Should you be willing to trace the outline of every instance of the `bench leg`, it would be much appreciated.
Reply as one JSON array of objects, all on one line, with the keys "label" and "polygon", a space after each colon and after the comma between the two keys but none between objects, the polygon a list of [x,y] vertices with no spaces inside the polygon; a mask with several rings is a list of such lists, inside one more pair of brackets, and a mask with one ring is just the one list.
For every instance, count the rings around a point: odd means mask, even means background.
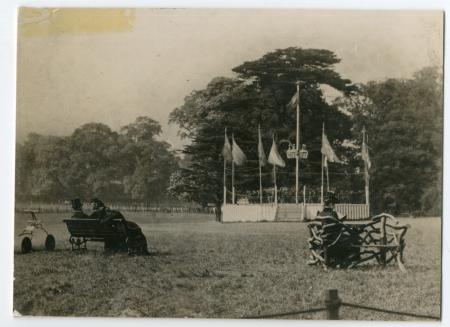
[{"label": "bench leg", "polygon": [[70,244],[71,242],[71,247],[72,251],[84,249],[85,250],[87,250],[87,241],[84,237],[82,238],[76,238],[71,236],[69,240]]}]

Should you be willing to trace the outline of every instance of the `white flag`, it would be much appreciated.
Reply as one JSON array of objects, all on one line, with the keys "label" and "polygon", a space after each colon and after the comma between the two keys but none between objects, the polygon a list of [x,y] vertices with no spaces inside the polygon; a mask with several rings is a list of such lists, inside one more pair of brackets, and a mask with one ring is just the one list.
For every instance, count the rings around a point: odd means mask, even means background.
[{"label": "white flag", "polygon": [[326,157],[326,161],[333,162],[341,163],[341,162],[335,153],[330,144],[324,131],[323,129],[322,138],[322,142],[321,153]]},{"label": "white flag", "polygon": [[268,159],[268,161],[270,164],[282,167],[285,167],[285,163],[278,151],[276,143],[274,138],[273,137],[273,142]]},{"label": "white flag", "polygon": [[261,135],[260,128],[258,128],[258,153],[259,161],[261,166],[265,166],[267,160],[266,157],[263,146],[262,141]]},{"label": "white flag", "polygon": [[234,138],[234,136],[233,134],[232,141],[232,155],[234,163],[239,166],[244,164],[247,158],[246,157],[246,156],[239,146],[237,144]]},{"label": "white flag", "polygon": [[296,92],[287,105],[287,107],[293,108],[296,107],[299,99],[298,98],[298,93]]},{"label": "white flag", "polygon": [[227,136],[226,128],[225,130],[225,132],[224,145],[222,150],[222,154],[223,156],[225,161],[231,162],[232,161],[232,157],[231,146]]}]

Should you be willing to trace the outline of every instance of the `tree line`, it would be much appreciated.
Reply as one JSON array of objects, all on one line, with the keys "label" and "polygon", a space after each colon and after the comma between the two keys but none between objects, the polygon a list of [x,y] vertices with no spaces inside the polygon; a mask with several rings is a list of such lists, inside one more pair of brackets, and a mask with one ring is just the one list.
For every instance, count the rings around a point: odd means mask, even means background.
[{"label": "tree line", "polygon": [[177,169],[179,160],[170,149],[170,144],[157,139],[162,131],[159,123],[148,117],[138,117],[134,122],[121,128],[118,132],[101,123],[88,123],[78,128],[69,136],[55,136],[30,133],[25,141],[16,145],[16,201],[32,200],[50,202],[66,200],[77,197],[87,200],[97,197],[109,202],[150,202],[154,203],[165,199],[171,173]]},{"label": "tree line", "polygon": [[[131,202],[152,203],[167,199],[196,202],[204,206],[213,204],[219,209],[223,199],[223,164],[222,151],[225,127],[247,155],[247,163],[235,169],[235,185],[237,193],[256,192],[259,188],[257,142],[259,125],[266,154],[270,151],[273,136],[277,140],[280,152],[285,159],[286,167],[278,169],[277,184],[286,189],[294,187],[295,160],[288,160],[285,155],[289,142],[295,143],[296,110],[288,104],[296,92],[296,83],[300,82],[301,132],[300,143],[306,145],[309,155],[307,159],[300,161],[300,184],[317,193],[321,180],[321,141],[323,124],[332,147],[344,163],[329,163],[330,187],[338,193],[359,192],[364,190],[363,164],[361,157],[361,132],[364,126],[368,135],[368,146],[372,164],[369,172],[371,209],[376,212],[395,207],[396,212],[418,212],[422,214],[440,214],[442,197],[442,72],[436,67],[424,68],[408,79],[390,79],[359,84],[353,83],[336,72],[335,65],[341,61],[332,51],[321,49],[305,49],[293,47],[269,52],[257,60],[245,62],[233,69],[234,77],[215,77],[202,89],[193,91],[185,97],[183,105],[170,112],[170,123],[179,126],[179,136],[191,141],[184,147],[182,159],[172,152],[168,143],[158,140],[161,130],[161,125],[150,117],[142,117],[116,131],[102,123],[90,123],[77,128],[70,136],[55,136],[33,133],[16,147],[16,200],[56,201],[78,197],[88,199],[94,196],[113,202]],[[263,187],[272,187],[272,167],[266,165],[262,170]],[[334,89],[341,95],[333,100],[328,100],[325,85]],[[228,190],[231,182],[228,176]]]}]

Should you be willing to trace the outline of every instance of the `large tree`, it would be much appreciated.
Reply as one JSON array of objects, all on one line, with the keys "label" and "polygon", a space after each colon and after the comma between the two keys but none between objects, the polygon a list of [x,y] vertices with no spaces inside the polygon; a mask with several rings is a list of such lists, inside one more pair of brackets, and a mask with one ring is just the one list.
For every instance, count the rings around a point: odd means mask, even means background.
[{"label": "large tree", "polygon": [[389,206],[395,205],[397,211],[409,212],[416,211],[432,214],[439,214],[441,209],[442,177],[442,77],[436,68],[426,68],[416,73],[411,79],[389,79],[379,82],[370,82],[365,85],[361,85],[359,94],[340,100],[340,105],[351,111],[353,120],[353,129],[356,139],[360,139],[361,131],[364,125],[368,133],[372,167],[370,171],[371,194],[372,206],[375,210],[384,210]]},{"label": "large tree", "polygon": [[[322,124],[325,123],[329,139],[336,146],[338,154],[344,156],[348,150],[341,146],[344,140],[351,137],[349,116],[325,100],[322,85],[327,84],[346,94],[355,90],[349,80],[341,78],[332,68],[340,61],[331,51],[312,49],[290,48],[272,52],[255,61],[247,62],[233,69],[238,78],[215,78],[202,90],[193,92],[185,98],[185,103],[170,114],[170,121],[179,125],[181,136],[191,139],[192,143],[185,148],[185,153],[190,155],[191,162],[189,167],[178,172],[179,188],[173,187],[183,194],[192,193],[191,198],[203,203],[214,202],[219,206],[222,198],[222,182],[223,171],[221,151],[224,140],[223,130],[228,127],[229,136],[233,135],[250,160],[247,165],[236,169],[236,186],[239,192],[257,189],[258,178],[257,141],[258,125],[261,125],[266,153],[270,148],[273,134],[277,140],[288,140],[295,143],[296,118],[295,109],[287,105],[296,92],[296,82],[300,82],[301,124],[301,143],[308,145],[310,152],[310,159],[301,164],[301,183],[311,185],[319,185],[321,156],[320,151]],[[294,161],[287,161],[287,166],[279,172],[279,185],[289,187],[294,185]],[[270,184],[270,166],[264,169],[264,185]],[[287,144],[283,143],[280,150],[285,152]],[[336,167],[341,174],[346,167]]]},{"label": "large tree", "polygon": [[169,186],[170,174],[177,169],[177,160],[174,155],[170,150],[170,145],[166,142],[157,140],[162,131],[160,124],[154,120],[148,117],[138,117],[135,122],[125,126],[121,130],[123,147],[121,151],[125,164],[125,175],[124,180],[125,192],[133,201],[142,202],[154,202],[163,199],[166,195],[166,191]]}]

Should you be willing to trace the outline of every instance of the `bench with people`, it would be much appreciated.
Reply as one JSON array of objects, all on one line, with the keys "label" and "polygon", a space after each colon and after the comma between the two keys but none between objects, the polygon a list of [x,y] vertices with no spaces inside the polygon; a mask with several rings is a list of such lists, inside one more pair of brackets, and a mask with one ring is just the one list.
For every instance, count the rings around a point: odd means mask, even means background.
[{"label": "bench with people", "polygon": [[141,229],[136,223],[126,220],[124,216],[119,211],[108,208],[101,200],[95,198],[91,200],[92,212],[89,216],[83,210],[83,204],[80,199],[71,200],[73,213],[71,218],[62,220],[66,224],[70,234],[69,241],[73,250],[87,249],[87,241],[98,242],[103,242],[105,250],[116,251],[127,251],[131,255],[137,255],[148,254],[147,243],[146,238]]},{"label": "bench with people", "polygon": [[334,205],[336,200],[333,192],[328,192],[324,202],[323,210],[317,214],[316,218],[312,222],[308,224],[310,235],[308,242],[311,258],[308,264],[313,265],[321,265],[326,268],[328,267],[341,268],[352,268],[363,263],[371,260],[375,260],[380,264],[384,266],[390,262],[396,262],[401,270],[406,271],[403,262],[403,253],[405,246],[405,234],[410,226],[402,224],[390,214],[384,213],[371,217],[369,222],[362,222],[346,223],[346,216],[342,216],[335,210]]}]

